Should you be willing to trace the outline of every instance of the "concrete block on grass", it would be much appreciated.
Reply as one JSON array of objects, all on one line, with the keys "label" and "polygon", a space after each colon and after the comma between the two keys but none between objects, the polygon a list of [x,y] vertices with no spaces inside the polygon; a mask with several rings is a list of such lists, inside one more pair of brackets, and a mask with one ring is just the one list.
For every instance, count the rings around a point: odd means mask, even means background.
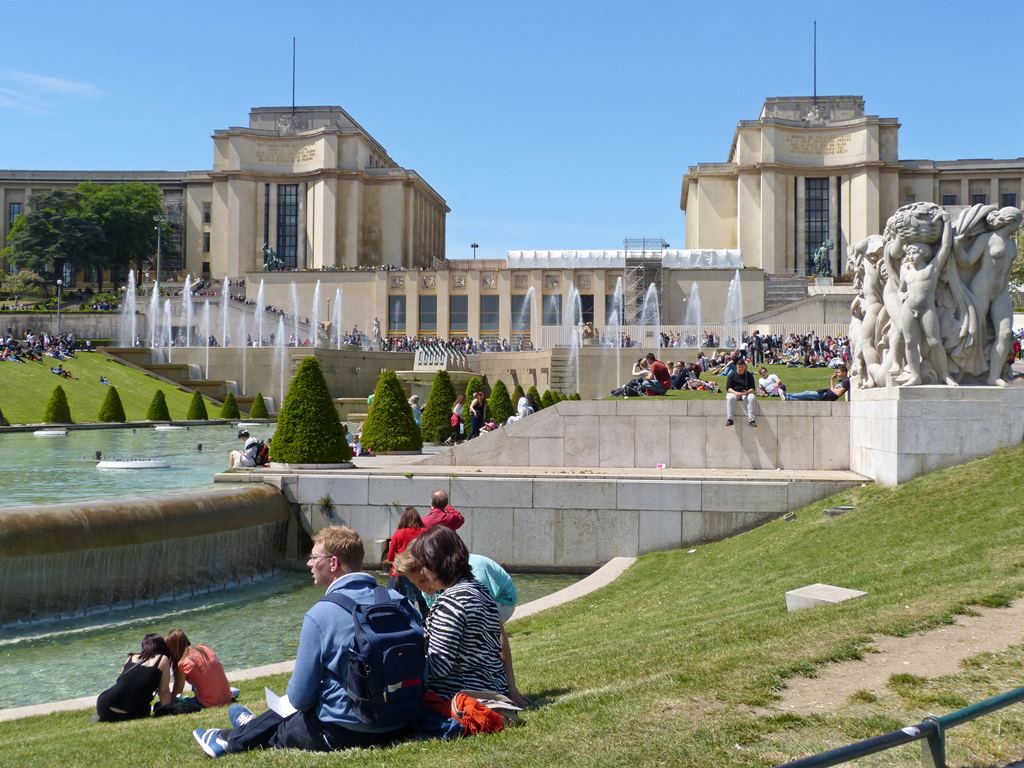
[{"label": "concrete block on grass", "polygon": [[818,583],[785,592],[787,611],[793,611],[825,605],[835,604],[866,595],[867,592]]}]

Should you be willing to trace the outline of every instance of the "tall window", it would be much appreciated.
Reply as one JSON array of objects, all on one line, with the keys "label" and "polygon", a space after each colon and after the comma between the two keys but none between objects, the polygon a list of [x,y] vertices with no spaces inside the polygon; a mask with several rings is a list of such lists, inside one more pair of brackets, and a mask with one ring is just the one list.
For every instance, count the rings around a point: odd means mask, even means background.
[{"label": "tall window", "polygon": [[22,213],[22,203],[18,202],[12,202],[9,205],[8,226],[12,225],[16,217]]},{"label": "tall window", "polygon": [[511,327],[513,332],[529,332],[531,321],[531,310],[526,302],[527,295],[511,295]]},{"label": "tall window", "polygon": [[202,253],[210,253],[211,236],[211,232],[202,232]]},{"label": "tall window", "polygon": [[562,295],[547,295],[543,297],[542,314],[542,324],[545,326],[556,326],[561,325]]},{"label": "tall window", "polygon": [[264,184],[264,215],[263,219],[264,223],[263,232],[263,244],[268,246],[270,235],[269,227],[270,219],[270,184]]},{"label": "tall window", "polygon": [[580,296],[582,321],[584,324],[589,322],[594,323],[594,295],[590,294],[585,294]]},{"label": "tall window", "polygon": [[437,297],[433,295],[421,295],[419,298],[419,305],[418,326],[420,334],[436,334],[437,330]]},{"label": "tall window", "polygon": [[468,295],[452,295],[450,298],[449,332],[452,334],[464,335],[468,333]]},{"label": "tall window", "polygon": [[283,263],[284,268],[291,269],[297,267],[298,215],[298,185],[278,185],[277,236],[277,256]]},{"label": "tall window", "polygon": [[400,335],[405,333],[406,327],[406,296],[400,295],[393,295],[388,297],[388,316],[387,333],[390,335]]},{"label": "tall window", "polygon": [[480,336],[497,336],[499,332],[499,296],[495,295],[480,295]]},{"label": "tall window", "polygon": [[203,224],[208,225],[211,223],[211,202],[202,202],[202,220]]},{"label": "tall window", "polygon": [[829,239],[829,180],[825,178],[806,178],[805,183],[805,211],[806,251],[805,255],[808,274],[813,274],[814,270],[813,255],[825,240]]}]

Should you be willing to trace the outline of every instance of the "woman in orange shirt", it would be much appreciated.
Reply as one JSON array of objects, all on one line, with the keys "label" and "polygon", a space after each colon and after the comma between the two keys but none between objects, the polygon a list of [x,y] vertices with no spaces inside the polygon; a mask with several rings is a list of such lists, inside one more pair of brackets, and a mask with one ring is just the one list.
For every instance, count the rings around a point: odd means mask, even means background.
[{"label": "woman in orange shirt", "polygon": [[390,540],[387,560],[392,564],[390,570],[389,588],[394,589],[407,597],[411,603],[419,609],[421,615],[425,616],[427,612],[427,605],[421,593],[410,580],[396,571],[393,564],[397,556],[404,551],[411,541],[424,532],[426,528],[418,512],[415,507],[407,506],[399,519],[397,527]]},{"label": "woman in orange shirt", "polygon": [[[154,716],[184,714],[199,711],[204,708],[228,705],[236,694],[230,687],[222,665],[211,647],[205,644],[191,645],[185,633],[179,629],[172,629],[164,639],[176,664],[171,704],[159,708],[154,712]],[[192,686],[195,696],[179,698],[187,681]]]}]

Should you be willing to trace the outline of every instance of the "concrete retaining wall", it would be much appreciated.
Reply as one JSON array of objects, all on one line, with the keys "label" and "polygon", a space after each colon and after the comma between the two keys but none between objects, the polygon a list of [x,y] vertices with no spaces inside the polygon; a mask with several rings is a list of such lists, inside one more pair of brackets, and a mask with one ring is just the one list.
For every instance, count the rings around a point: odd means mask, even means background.
[{"label": "concrete retaining wall", "polygon": [[653,468],[660,464],[677,469],[751,469],[842,470],[850,468],[849,403],[758,400],[756,407],[758,428],[748,426],[738,403],[736,425],[724,428],[725,402],[716,400],[664,400],[656,398],[635,398],[621,401],[566,401],[467,443],[428,458],[424,464],[459,466]]}]

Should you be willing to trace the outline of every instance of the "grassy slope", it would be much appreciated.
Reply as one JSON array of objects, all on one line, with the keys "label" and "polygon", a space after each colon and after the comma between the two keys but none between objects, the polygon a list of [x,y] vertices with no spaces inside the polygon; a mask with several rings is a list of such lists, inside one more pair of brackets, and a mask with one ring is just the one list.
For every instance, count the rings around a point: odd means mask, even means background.
[{"label": "grassy slope", "polygon": [[[825,368],[789,368],[783,365],[767,365],[769,372],[777,374],[790,393],[806,390],[823,388],[829,386],[833,369]],[[700,377],[706,381],[717,381],[721,389],[719,393],[715,394],[700,391],[680,390],[673,390],[667,393],[665,397],[672,399],[698,400],[703,399],[725,399],[725,389],[726,377],[713,375],[706,373]],[[758,377],[757,372],[758,366],[748,366],[755,379],[755,384]],[[665,360],[673,360],[672,356],[669,351],[664,351]]]},{"label": "grassy slope", "polygon": [[[867,486],[804,508],[791,523],[779,520],[729,540],[686,551],[655,553],[644,557],[613,586],[568,605],[511,625],[520,688],[544,706],[527,714],[525,726],[499,735],[453,743],[406,744],[392,749],[330,757],[290,752],[232,756],[231,766],[381,765],[386,766],[622,766],[766,766],[889,730],[1020,684],[1024,649],[974,660],[956,677],[934,681],[902,681],[876,702],[861,696],[830,714],[807,716],[786,715],[768,708],[787,675],[813,674],[817,664],[859,656],[872,633],[906,634],[946,622],[973,604],[1001,605],[1024,592],[1024,524],[1017,501],[1024,490],[1024,449],[1016,449],[892,489]],[[202,765],[206,760],[189,736],[192,727],[225,725],[224,710],[165,720],[101,726],[89,723],[89,711],[0,725],[0,751],[5,765],[60,765],[73,753],[75,766]],[[1024,754],[1024,718],[1013,708],[950,732],[949,765],[1001,764]],[[818,581],[866,590],[869,596],[837,606],[788,614],[784,602],[784,591]],[[858,765],[919,765],[918,746],[908,746]],[[820,510],[834,503],[854,503],[856,511],[826,520]],[[263,680],[243,684],[243,701],[260,702]],[[114,675],[121,649],[111,649],[111,680]],[[280,691],[284,676],[268,681]]]},{"label": "grassy slope", "polygon": [[[47,400],[54,387],[60,384],[67,394],[72,416],[76,423],[95,421],[108,388],[99,382],[100,375],[104,376],[118,389],[128,420],[143,420],[156,389],[163,389],[172,419],[185,419],[191,394],[120,363],[105,354],[80,352],[74,359],[59,361],[47,357],[41,362],[0,362],[0,409],[11,424],[41,422]],[[65,379],[49,372],[49,368],[59,362],[72,373],[74,379]],[[208,413],[214,418],[219,412],[219,407],[207,400]]]}]

